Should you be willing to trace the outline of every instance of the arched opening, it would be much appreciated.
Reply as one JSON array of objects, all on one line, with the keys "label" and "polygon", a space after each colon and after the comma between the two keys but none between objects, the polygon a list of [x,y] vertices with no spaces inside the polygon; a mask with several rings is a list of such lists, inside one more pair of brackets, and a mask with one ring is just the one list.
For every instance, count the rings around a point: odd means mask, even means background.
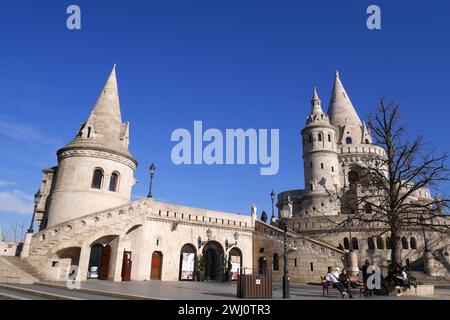
[{"label": "arched opening", "polygon": [[213,241],[209,241],[205,246],[203,250],[203,254],[205,258],[205,264],[206,268],[205,273],[205,279],[208,280],[218,281],[222,280],[222,275],[224,274],[223,269],[224,271],[224,251],[220,243]]},{"label": "arched opening", "polygon": [[240,249],[236,247],[235,247],[230,250],[229,254],[229,258],[231,265],[231,271],[230,269],[231,275],[231,280],[233,281],[237,281],[242,265],[242,253]]},{"label": "arched opening", "polygon": [[154,251],[152,255],[151,268],[151,275],[150,279],[153,280],[161,280],[162,272],[163,256],[162,252],[158,251]]},{"label": "arched opening", "polygon": [[365,144],[369,144],[370,143],[368,139],[365,139]]},{"label": "arched opening", "polygon": [[109,191],[113,192],[117,192],[118,190],[119,178],[119,174],[117,172],[113,172],[110,178]]},{"label": "arched opening", "polygon": [[352,144],[352,138],[351,137],[347,137],[346,140],[346,144]]},{"label": "arched opening", "polygon": [[273,256],[273,270],[275,271],[279,271],[279,255],[276,253],[274,253]]},{"label": "arched opening", "polygon": [[359,181],[359,173],[357,171],[353,170],[351,170],[348,174],[348,182],[349,180],[350,187],[356,186],[356,185]]},{"label": "arched opening", "polygon": [[319,133],[318,136],[318,141],[321,142],[322,140],[322,133]]},{"label": "arched opening", "polygon": [[410,240],[410,248],[416,250],[417,248],[417,242],[415,238],[416,237],[411,237]]},{"label": "arched opening", "polygon": [[375,246],[374,239],[371,237],[369,237],[368,240],[368,249],[371,250],[375,250]]},{"label": "arched opening", "polygon": [[267,259],[264,257],[260,257],[258,260],[258,273],[261,274],[266,274],[267,272]]},{"label": "arched opening", "polygon": [[328,142],[331,142],[331,134],[328,134]]},{"label": "arched opening", "polygon": [[358,239],[354,237],[352,239],[352,248],[355,250],[359,250],[359,246]]},{"label": "arched opening", "polygon": [[90,255],[88,267],[88,278],[93,279],[103,280],[107,280],[113,278],[114,270],[112,270],[114,267],[114,259],[111,259],[112,255],[116,252],[118,245],[118,236],[112,235],[108,235],[100,238],[93,242],[90,247]]},{"label": "arched opening", "polygon": [[384,250],[384,242],[382,238],[381,237],[377,237],[377,249]]},{"label": "arched opening", "polygon": [[370,203],[366,203],[364,206],[364,212],[367,214],[372,214],[372,205]]},{"label": "arched opening", "polygon": [[180,257],[180,263],[179,280],[184,281],[194,281],[196,272],[197,260],[197,251],[194,245],[190,244],[186,244],[181,248]]},{"label": "arched opening", "polygon": [[343,240],[344,248],[345,250],[349,250],[349,240],[346,236]]},{"label": "arched opening", "polygon": [[102,188],[103,180],[103,175],[104,177],[103,170],[102,170],[98,168],[94,170],[91,186],[91,188],[96,189],[100,189]]},{"label": "arched opening", "polygon": [[406,238],[407,237],[402,237],[401,241],[402,243],[402,248],[406,250],[409,249],[408,242]]}]

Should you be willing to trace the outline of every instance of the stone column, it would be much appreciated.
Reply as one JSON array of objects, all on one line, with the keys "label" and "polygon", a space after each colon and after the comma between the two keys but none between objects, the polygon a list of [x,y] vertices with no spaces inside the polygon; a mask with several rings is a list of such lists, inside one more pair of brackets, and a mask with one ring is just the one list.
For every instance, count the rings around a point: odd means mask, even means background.
[{"label": "stone column", "polygon": [[432,252],[425,252],[423,256],[424,270],[425,273],[431,276],[438,276],[438,275],[435,270],[434,265],[434,258]]},{"label": "stone column", "polygon": [[90,255],[91,249],[89,244],[88,243],[84,243],[81,248],[80,256],[79,260],[77,276],[76,277],[76,281],[85,281],[87,278],[87,274],[89,266]]},{"label": "stone column", "polygon": [[34,233],[27,233],[25,236],[24,242],[22,248],[20,256],[22,258],[28,257],[30,251],[33,234]]},{"label": "stone column", "polygon": [[359,273],[358,260],[357,255],[355,251],[350,251],[348,254],[348,258],[349,268],[348,273],[349,271],[350,276],[355,276]]}]

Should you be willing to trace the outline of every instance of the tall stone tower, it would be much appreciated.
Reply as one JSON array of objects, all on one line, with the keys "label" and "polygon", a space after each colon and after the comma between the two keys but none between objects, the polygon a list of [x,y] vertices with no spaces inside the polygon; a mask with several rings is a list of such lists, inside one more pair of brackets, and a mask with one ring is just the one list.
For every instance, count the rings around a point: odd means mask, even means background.
[{"label": "tall stone tower", "polygon": [[329,195],[327,191],[333,192],[340,187],[339,164],[337,152],[336,135],[336,128],[330,124],[328,117],[323,111],[321,105],[321,101],[318,95],[316,88],[314,88],[313,97],[311,101],[312,108],[311,112],[306,121],[306,127],[301,131],[303,148],[304,172],[305,188],[303,194],[302,207],[299,215],[330,215],[337,214],[331,208],[329,204]]},{"label": "tall stone tower", "polygon": [[55,169],[51,183],[51,189],[47,197],[46,214],[44,221],[44,227],[48,228],[59,224],[88,214],[124,204],[130,201],[132,187],[136,182],[134,175],[137,163],[128,150],[129,140],[129,123],[122,123],[116,75],[115,65],[106,83],[85,123],[81,125],[74,139],[67,145],[57,152],[58,160],[58,165]]}]

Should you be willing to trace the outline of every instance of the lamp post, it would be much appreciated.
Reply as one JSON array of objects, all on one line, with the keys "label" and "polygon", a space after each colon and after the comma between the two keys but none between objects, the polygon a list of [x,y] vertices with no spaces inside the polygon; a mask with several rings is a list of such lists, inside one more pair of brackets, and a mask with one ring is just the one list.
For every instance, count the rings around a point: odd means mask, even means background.
[{"label": "lamp post", "polygon": [[271,195],[270,193],[272,204],[272,215],[271,219],[274,220],[275,216],[274,215],[274,204],[275,194],[273,190],[272,189]]},{"label": "lamp post", "polygon": [[236,231],[233,236],[235,241],[234,244],[230,244],[227,238],[225,241],[225,243],[226,251],[227,251],[237,245],[237,242],[239,238],[239,235],[237,231]]},{"label": "lamp post", "polygon": [[33,227],[35,218],[36,210],[41,198],[41,194],[39,190],[34,196],[34,210],[33,212],[31,221],[29,229],[28,228],[27,233],[34,233]]},{"label": "lamp post", "polygon": [[198,247],[199,249],[203,246],[209,241],[210,241],[210,240],[212,236],[212,231],[213,230],[209,229],[206,231],[206,235],[208,240],[206,241],[202,241],[201,236],[198,237]]},{"label": "lamp post", "polygon": [[288,259],[287,238],[287,219],[289,218],[290,214],[290,210],[288,206],[284,206],[282,210],[281,211],[281,226],[284,232],[284,265],[283,286],[283,298],[288,298],[290,297],[289,292],[289,284],[288,263]]},{"label": "lamp post", "polygon": [[152,198],[152,183],[153,177],[155,173],[156,168],[153,163],[152,163],[149,168],[150,174],[150,182],[148,198]]}]

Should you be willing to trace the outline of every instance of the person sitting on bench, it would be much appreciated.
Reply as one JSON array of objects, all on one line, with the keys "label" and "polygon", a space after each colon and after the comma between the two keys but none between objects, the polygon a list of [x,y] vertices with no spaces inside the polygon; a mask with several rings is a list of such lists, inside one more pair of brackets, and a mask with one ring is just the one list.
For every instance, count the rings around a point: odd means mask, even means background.
[{"label": "person sitting on bench", "polygon": [[397,296],[401,296],[402,295],[401,290],[404,287],[410,287],[408,280],[408,277],[406,273],[400,266],[396,266],[393,279],[395,287],[397,290]]},{"label": "person sitting on bench", "polygon": [[350,298],[352,298],[353,297],[350,290],[351,286],[351,282],[350,277],[347,271],[348,270],[344,268],[340,274],[338,280],[339,278],[339,282],[346,288],[346,292],[348,292]]},{"label": "person sitting on bench", "polygon": [[332,267],[328,267],[328,271],[325,279],[327,283],[331,284],[333,287],[337,288],[342,295],[342,296],[344,299],[347,294],[347,293],[344,286],[340,283],[338,278],[339,276],[340,275],[336,276],[336,270],[339,275],[339,271],[338,267],[337,270]]}]

